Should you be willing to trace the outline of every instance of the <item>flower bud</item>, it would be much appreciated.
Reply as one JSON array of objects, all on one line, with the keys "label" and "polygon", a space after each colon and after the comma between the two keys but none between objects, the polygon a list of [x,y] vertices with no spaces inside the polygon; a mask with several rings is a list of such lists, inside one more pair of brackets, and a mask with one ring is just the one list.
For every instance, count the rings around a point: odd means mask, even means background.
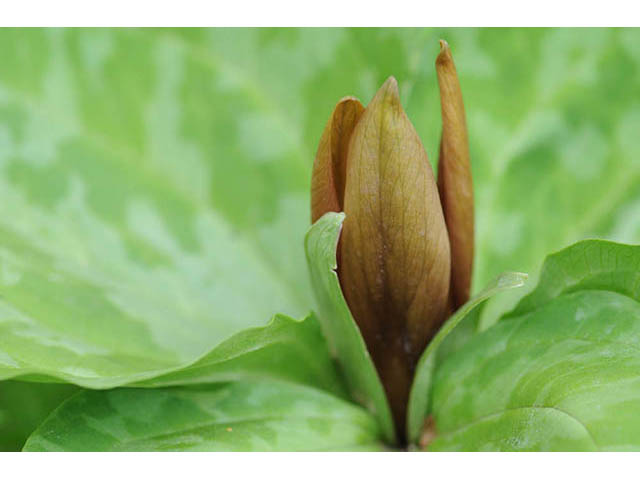
[{"label": "flower bud", "polygon": [[440,41],[441,50],[436,61],[436,68],[441,97],[442,133],[438,165],[438,186],[451,246],[451,309],[455,310],[469,300],[474,248],[474,213],[472,180],[465,113],[459,81],[449,46],[445,40]]},{"label": "flower bud", "polygon": [[[312,217],[317,218],[328,211],[343,209],[346,215],[339,247],[339,279],[350,310],[361,331],[386,390],[398,429],[404,425],[406,404],[415,365],[421,352],[444,320],[447,306],[450,277],[450,254],[446,228],[435,181],[424,147],[401,106],[396,79],[389,78],[362,113],[354,99],[345,99],[338,104],[323,135],[314,167],[312,195]],[[350,136],[348,148],[344,149],[346,137]]]},{"label": "flower bud", "polygon": [[465,303],[469,295],[473,254],[473,197],[466,125],[459,83],[448,45],[443,40],[436,65],[440,90],[443,125],[437,186],[423,145],[402,107],[396,80],[390,76],[365,109],[356,98],[346,97],[338,103],[323,133],[314,164],[312,182],[312,222],[330,211],[346,213],[337,252],[338,275],[343,293],[352,315],[361,332],[387,394],[399,436],[403,437],[408,396],[418,358],[451,311]]}]

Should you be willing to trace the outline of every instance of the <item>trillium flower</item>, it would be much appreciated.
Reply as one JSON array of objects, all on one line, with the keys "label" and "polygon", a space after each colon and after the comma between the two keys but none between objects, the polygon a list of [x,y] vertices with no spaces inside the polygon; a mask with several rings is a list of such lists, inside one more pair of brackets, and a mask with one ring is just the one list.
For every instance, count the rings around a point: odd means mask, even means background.
[{"label": "trillium flower", "polygon": [[402,107],[396,80],[392,76],[383,84],[366,108],[356,98],[346,97],[338,102],[322,134],[313,168],[311,200],[312,223],[328,212],[345,212],[346,216],[338,248],[338,275],[345,299],[362,334],[386,391],[397,427],[404,425],[407,400],[416,363],[422,351],[449,315],[469,298],[474,242],[473,197],[467,134],[462,96],[454,63],[447,43],[441,40],[441,50],[436,61],[441,102],[442,126],[437,183],[420,138]]}]

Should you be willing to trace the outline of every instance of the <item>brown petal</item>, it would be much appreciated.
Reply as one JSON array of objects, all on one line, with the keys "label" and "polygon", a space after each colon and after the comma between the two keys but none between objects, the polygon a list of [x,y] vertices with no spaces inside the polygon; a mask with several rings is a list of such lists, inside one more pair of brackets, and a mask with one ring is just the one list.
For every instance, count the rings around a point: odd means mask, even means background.
[{"label": "brown petal", "polygon": [[313,168],[311,191],[311,201],[312,223],[316,222],[321,216],[330,211],[341,212],[343,208],[348,145],[353,131],[364,110],[363,105],[354,97],[345,97],[338,102],[325,128],[320,141]]},{"label": "brown petal", "polygon": [[420,353],[443,321],[447,306],[450,275],[450,254],[446,228],[434,178],[424,147],[401,105],[396,81],[392,76],[382,86],[366,109],[354,131],[349,148],[344,206],[346,215],[340,245],[341,260],[339,274],[342,288],[351,311],[361,330],[386,390],[399,432],[403,430],[406,404],[414,367]]},{"label": "brown petal", "polygon": [[440,91],[442,119],[443,124],[438,165],[438,186],[451,246],[451,288],[452,306],[455,310],[469,299],[474,249],[474,215],[473,192],[468,140],[463,101],[458,77],[449,46],[445,40],[440,41],[441,50],[436,61],[436,68]]}]

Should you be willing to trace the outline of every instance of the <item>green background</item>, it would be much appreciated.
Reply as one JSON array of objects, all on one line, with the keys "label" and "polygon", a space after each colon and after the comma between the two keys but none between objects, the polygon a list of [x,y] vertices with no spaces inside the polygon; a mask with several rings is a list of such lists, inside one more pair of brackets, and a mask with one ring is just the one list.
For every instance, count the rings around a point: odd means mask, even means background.
[{"label": "green background", "polygon": [[[398,79],[403,103],[434,162],[440,133],[440,110],[434,63],[440,37],[449,41],[458,68],[467,112],[477,213],[474,289],[478,290],[503,270],[519,270],[535,274],[546,254],[586,237],[601,237],[634,244],[640,237],[640,29],[386,29],[36,30],[0,29],[0,378],[63,379],[86,387],[103,388],[135,382],[195,360],[241,328],[263,325],[278,311],[299,318],[314,308],[302,240],[308,227],[310,173],[317,142],[333,106],[343,95],[357,95],[365,104],[389,74]],[[24,423],[30,425],[59,402],[62,392],[3,382],[0,386],[0,445],[21,431],[16,404],[29,387],[41,401]],[[525,292],[491,303],[483,312],[489,322]]]}]

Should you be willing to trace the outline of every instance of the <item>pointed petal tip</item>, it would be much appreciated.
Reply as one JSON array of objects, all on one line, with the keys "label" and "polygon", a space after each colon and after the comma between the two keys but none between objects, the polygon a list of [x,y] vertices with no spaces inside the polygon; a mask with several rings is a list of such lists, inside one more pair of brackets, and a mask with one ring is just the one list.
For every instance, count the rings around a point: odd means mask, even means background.
[{"label": "pointed petal tip", "polygon": [[394,77],[390,75],[387,79],[377,91],[373,98],[367,107],[368,110],[375,109],[383,105],[387,107],[391,107],[393,111],[397,111],[399,106],[401,109],[401,104],[398,83]]},{"label": "pointed petal tip", "polygon": [[398,83],[394,76],[389,76],[382,86],[381,90],[391,93],[398,94]]},{"label": "pointed petal tip", "polygon": [[440,65],[445,64],[451,60],[451,51],[448,42],[443,39],[439,40],[440,47],[440,51],[436,59],[436,65]]},{"label": "pointed petal tip", "polygon": [[389,76],[385,82],[385,85],[390,84],[395,85],[397,88],[397,82],[396,78],[392,75],[390,76]]},{"label": "pointed petal tip", "polygon": [[400,105],[400,97],[398,83],[394,76],[390,76],[379,89],[371,103],[379,102],[383,102],[391,105]]}]

